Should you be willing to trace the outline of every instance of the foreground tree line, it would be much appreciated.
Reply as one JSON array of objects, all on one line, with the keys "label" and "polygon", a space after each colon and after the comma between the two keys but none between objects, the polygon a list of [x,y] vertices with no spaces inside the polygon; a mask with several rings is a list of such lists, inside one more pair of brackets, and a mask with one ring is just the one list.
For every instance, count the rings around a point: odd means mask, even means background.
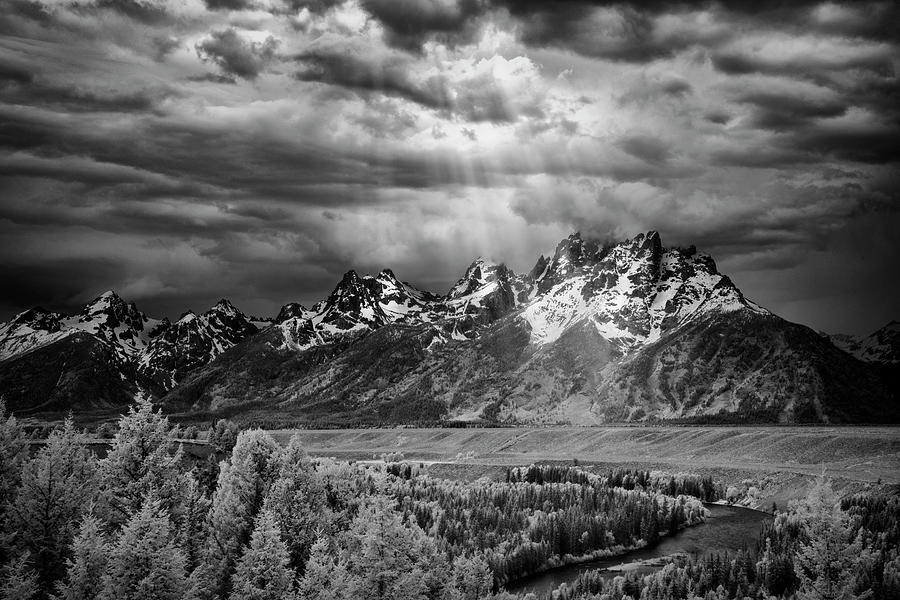
[{"label": "foreground tree line", "polygon": [[[426,477],[408,463],[362,465],[308,457],[296,437],[283,448],[264,430],[239,431],[225,422],[217,423],[208,436],[224,461],[187,459],[177,439],[181,432],[147,401],[136,404],[122,417],[106,455],[100,459],[85,445],[86,436],[67,420],[33,453],[21,426],[0,406],[0,600],[58,599],[297,600],[387,599],[434,600],[514,599],[501,584],[564,562],[615,553],[655,541],[661,535],[704,519],[701,499],[715,499],[722,491],[711,480],[690,475],[668,476],[624,469],[598,475],[575,467],[541,466],[509,470],[505,481],[464,483]],[[898,506],[895,498],[858,497],[839,507],[833,494],[824,487],[815,500],[778,516],[757,561],[748,554],[673,563],[651,577],[618,577],[608,582],[596,573],[554,592],[561,599],[788,597],[824,588],[816,598],[848,598],[866,588],[878,599],[898,591]],[[838,549],[841,555],[823,572],[816,562]]]}]

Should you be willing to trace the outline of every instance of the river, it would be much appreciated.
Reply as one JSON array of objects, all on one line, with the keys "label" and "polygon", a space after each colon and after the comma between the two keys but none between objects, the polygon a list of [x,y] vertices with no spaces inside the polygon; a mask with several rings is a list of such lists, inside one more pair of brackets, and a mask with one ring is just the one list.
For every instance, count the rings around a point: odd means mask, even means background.
[{"label": "river", "polygon": [[[753,550],[764,523],[773,519],[769,514],[744,508],[712,504],[706,504],[711,513],[705,523],[684,529],[662,539],[655,545],[613,557],[594,560],[584,563],[562,566],[508,583],[505,587],[509,592],[534,592],[539,595],[548,593],[563,583],[574,581],[581,572],[597,569],[606,569],[640,561],[659,558],[679,553],[695,555],[728,551],[732,552],[745,548]],[[633,567],[645,573],[657,570],[658,566]],[[621,574],[615,571],[609,571],[609,578]]]}]

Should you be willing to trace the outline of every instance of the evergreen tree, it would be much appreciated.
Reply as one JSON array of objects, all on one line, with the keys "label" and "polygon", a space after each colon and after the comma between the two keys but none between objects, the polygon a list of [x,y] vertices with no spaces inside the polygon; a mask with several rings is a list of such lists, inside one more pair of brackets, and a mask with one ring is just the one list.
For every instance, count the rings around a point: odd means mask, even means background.
[{"label": "evergreen tree", "polygon": [[363,600],[417,600],[427,598],[422,565],[419,560],[423,553],[423,546],[431,542],[415,523],[404,523],[393,508],[391,500],[383,496],[374,496],[354,520],[346,536],[345,558],[347,566],[350,596]]},{"label": "evergreen tree", "polygon": [[231,600],[288,600],[293,597],[293,573],[288,565],[289,561],[288,552],[281,538],[280,526],[273,512],[264,509],[257,517],[250,544],[239,561],[232,579]]},{"label": "evergreen tree", "polygon": [[487,563],[482,558],[474,558],[458,557],[453,562],[450,576],[443,593],[442,600],[481,600],[491,597],[493,585],[493,575]]},{"label": "evergreen tree", "polygon": [[327,527],[329,520],[325,491],[320,480],[316,475],[312,464],[302,447],[299,436],[294,434],[281,456],[278,475],[267,496],[265,506],[275,513],[282,529],[282,534],[290,555],[290,565],[296,572],[302,572],[318,529]]},{"label": "evergreen tree", "polygon": [[154,412],[152,402],[147,398],[139,400],[120,420],[118,430],[108,454],[100,463],[100,472],[103,506],[106,519],[113,524],[122,524],[135,512],[139,510],[145,497],[152,492],[173,518],[180,523],[185,482],[184,474],[180,466],[181,458],[181,447],[176,441],[173,429],[161,411]]},{"label": "evergreen tree", "polygon": [[94,515],[88,514],[83,519],[78,532],[72,544],[71,558],[66,561],[67,567],[66,578],[58,587],[58,600],[93,600],[98,597],[102,587],[103,577],[107,567],[108,557],[108,550],[100,522]]},{"label": "evergreen tree", "polygon": [[147,498],[141,508],[127,521],[109,552],[109,561],[104,578],[100,600],[180,600],[186,589],[185,557],[174,541],[169,517],[159,500]]},{"label": "evergreen tree", "polygon": [[248,430],[240,433],[230,459],[222,464],[207,523],[208,537],[206,557],[213,580],[209,583],[218,595],[227,595],[230,584],[230,576],[241,550],[249,541],[253,520],[262,507],[265,497],[277,471],[280,448],[268,433],[260,430]]},{"label": "evergreen tree", "polygon": [[82,513],[96,496],[96,458],[84,445],[85,436],[76,429],[70,417],[62,427],[55,428],[48,438],[47,443],[22,469],[20,487],[8,511],[11,525],[18,533],[18,545],[28,550],[38,575],[41,588],[46,592],[63,575],[64,561]]},{"label": "evergreen tree", "polygon": [[346,597],[349,592],[344,587],[347,581],[346,569],[342,562],[334,562],[328,539],[321,534],[312,546],[303,577],[298,584],[298,599],[303,600],[341,600]]},{"label": "evergreen tree", "polygon": [[177,529],[177,542],[185,554],[187,570],[193,571],[203,559],[207,535],[207,519],[212,501],[207,496],[205,490],[195,477],[195,470],[187,474],[186,480],[183,525]]},{"label": "evergreen tree", "polygon": [[187,590],[184,596],[184,600],[218,600],[213,588],[214,574],[212,568],[205,563],[201,563],[192,571],[188,577],[186,586]]},{"label": "evergreen tree", "polygon": [[795,571],[801,585],[797,595],[800,600],[851,600],[867,597],[868,593],[860,595],[855,594],[856,581],[854,576],[861,564],[869,559],[869,551],[864,547],[862,537],[854,534],[849,515],[841,509],[838,498],[828,481],[822,476],[800,504],[797,511],[806,534],[806,539],[801,541],[795,557]]},{"label": "evergreen tree", "polygon": [[207,433],[207,441],[215,450],[219,454],[227,454],[231,452],[235,445],[240,429],[234,422],[224,419],[219,419],[210,428]]},{"label": "evergreen tree", "polygon": [[0,564],[4,564],[9,558],[15,532],[7,515],[7,509],[20,482],[21,469],[28,456],[27,440],[24,431],[13,415],[7,415],[4,401],[0,397]]},{"label": "evergreen tree", "polygon": [[28,566],[28,555],[26,554],[4,566],[0,571],[0,600],[31,600],[37,597],[39,590],[37,574]]}]

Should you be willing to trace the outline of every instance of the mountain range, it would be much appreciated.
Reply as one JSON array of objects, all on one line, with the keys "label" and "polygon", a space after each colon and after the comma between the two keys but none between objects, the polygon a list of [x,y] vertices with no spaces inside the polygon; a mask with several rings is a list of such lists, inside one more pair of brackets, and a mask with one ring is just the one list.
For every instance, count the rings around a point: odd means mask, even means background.
[{"label": "mountain range", "polygon": [[781,318],[745,297],[709,256],[690,248],[665,248],[655,231],[618,243],[600,243],[574,234],[560,242],[552,256],[541,256],[528,274],[516,274],[504,265],[477,258],[447,293],[440,295],[417,289],[386,269],[374,276],[348,271],[327,298],[310,307],[290,302],[272,319],[248,317],[224,299],[202,314],[188,312],[176,321],[150,318],[110,290],[71,316],[33,307],[0,326],[0,391],[10,410],[22,415],[53,416],[71,410],[81,415],[116,414],[138,394],[150,395],[180,416],[199,420],[225,416],[262,423],[318,425],[476,421],[522,424],[567,423],[584,425],[611,422],[657,420],[747,422],[897,422],[900,324],[895,322],[865,338],[823,335]]}]

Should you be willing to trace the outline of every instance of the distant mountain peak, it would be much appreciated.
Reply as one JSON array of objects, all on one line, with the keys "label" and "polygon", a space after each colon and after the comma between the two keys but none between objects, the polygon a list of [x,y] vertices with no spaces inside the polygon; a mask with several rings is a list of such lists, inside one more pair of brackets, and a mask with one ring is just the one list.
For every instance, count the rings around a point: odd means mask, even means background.
[{"label": "distant mountain peak", "polygon": [[856,336],[839,334],[827,337],[838,347],[859,359],[865,362],[884,364],[900,364],[900,322],[893,320],[867,336]]}]

